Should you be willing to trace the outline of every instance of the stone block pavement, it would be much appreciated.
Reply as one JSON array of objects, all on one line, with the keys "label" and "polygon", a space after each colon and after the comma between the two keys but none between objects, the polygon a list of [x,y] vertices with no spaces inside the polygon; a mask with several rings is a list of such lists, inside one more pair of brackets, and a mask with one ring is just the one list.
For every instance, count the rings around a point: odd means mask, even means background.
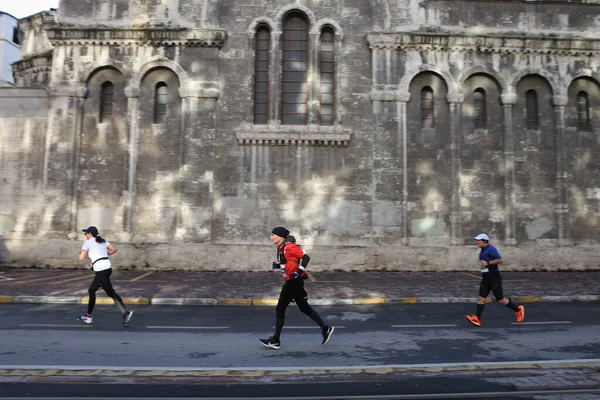
[{"label": "stone block pavement", "polygon": [[[275,305],[283,282],[278,272],[242,272],[235,270],[228,272],[138,271],[115,269],[111,277],[114,287],[127,304],[151,304],[257,305]],[[312,305],[349,304],[438,303],[470,303],[476,300],[480,279],[478,274],[470,271],[442,272],[321,272],[311,273],[305,285]],[[0,273],[0,303],[87,303],[87,289],[93,278],[91,270],[77,269],[21,269],[1,268]],[[506,272],[502,274],[505,294],[518,302],[600,302],[600,271],[578,272]],[[98,301],[112,303],[112,299],[104,298],[100,289]]]}]

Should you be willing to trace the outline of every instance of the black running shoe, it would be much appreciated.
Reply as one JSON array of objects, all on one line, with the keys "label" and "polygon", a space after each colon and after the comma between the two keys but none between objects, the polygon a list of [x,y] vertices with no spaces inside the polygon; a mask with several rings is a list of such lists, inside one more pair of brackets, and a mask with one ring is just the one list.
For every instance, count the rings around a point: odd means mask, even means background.
[{"label": "black running shoe", "polygon": [[334,331],[334,327],[332,326],[328,326],[327,328],[322,331],[323,338],[322,345],[325,345],[330,339]]},{"label": "black running shoe", "polygon": [[267,339],[260,339],[261,344],[262,344],[267,347],[269,347],[275,349],[279,349],[281,345],[281,342],[273,337],[271,337]]}]

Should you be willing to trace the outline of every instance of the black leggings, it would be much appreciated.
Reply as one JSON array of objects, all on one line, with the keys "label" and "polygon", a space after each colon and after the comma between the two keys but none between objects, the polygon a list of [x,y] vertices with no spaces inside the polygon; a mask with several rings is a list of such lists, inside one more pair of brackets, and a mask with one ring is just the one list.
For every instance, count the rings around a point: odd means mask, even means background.
[{"label": "black leggings", "polygon": [[308,295],[304,288],[304,279],[295,279],[286,281],[281,291],[277,306],[276,307],[276,314],[277,318],[285,318],[285,312],[292,300],[296,303],[301,312],[309,316],[314,311],[308,303]]},{"label": "black leggings", "polygon": [[88,310],[88,314],[92,314],[92,312],[96,302],[96,292],[101,286],[108,296],[112,298],[122,314],[127,311],[120,296],[115,291],[110,280],[110,277],[112,273],[112,268],[100,271],[95,272],[95,276],[88,290],[89,295]]},{"label": "black leggings", "polygon": [[276,340],[280,339],[282,329],[285,323],[285,312],[292,300],[295,301],[300,311],[310,317],[325,333],[327,326],[316,311],[312,309],[308,302],[308,298],[307,293],[304,288],[304,279],[295,279],[286,281],[281,291],[276,310],[276,330],[274,336]]}]

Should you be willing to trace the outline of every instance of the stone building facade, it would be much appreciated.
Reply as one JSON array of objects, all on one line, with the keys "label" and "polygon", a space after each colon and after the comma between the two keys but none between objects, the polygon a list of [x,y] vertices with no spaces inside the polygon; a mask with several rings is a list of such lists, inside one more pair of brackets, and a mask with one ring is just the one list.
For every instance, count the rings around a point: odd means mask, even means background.
[{"label": "stone building facade", "polygon": [[600,269],[600,2],[593,0],[249,0],[61,0],[58,11],[40,13],[19,22],[23,37],[23,59],[13,66],[19,88],[0,91],[0,166],[2,174],[0,217],[4,262],[20,265],[73,266],[83,227],[93,223],[121,249],[116,265],[148,268],[225,269],[243,259],[250,269],[266,266],[272,257],[268,237],[271,227],[285,224],[311,252],[314,269],[458,270],[476,268],[472,236],[486,231],[504,252],[507,269]]}]

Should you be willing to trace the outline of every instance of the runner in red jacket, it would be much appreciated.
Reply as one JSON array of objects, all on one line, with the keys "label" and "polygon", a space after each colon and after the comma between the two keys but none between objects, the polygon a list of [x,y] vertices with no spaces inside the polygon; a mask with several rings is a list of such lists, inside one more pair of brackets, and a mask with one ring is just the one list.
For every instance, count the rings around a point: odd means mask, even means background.
[{"label": "runner in red jacket", "polygon": [[295,242],[291,236],[289,236],[289,231],[283,227],[277,227],[272,230],[270,239],[277,247],[277,262],[273,264],[273,269],[281,269],[284,277],[285,282],[281,291],[276,310],[276,330],[274,335],[268,339],[259,339],[263,345],[270,348],[279,349],[281,345],[280,338],[281,332],[285,322],[285,312],[289,304],[293,301],[297,304],[301,312],[307,315],[316,323],[321,327],[323,339],[321,344],[326,344],[330,339],[334,331],[334,327],[326,325],[316,311],[312,309],[308,302],[308,298],[307,293],[304,288],[304,280],[307,276],[304,269],[308,262],[309,258],[306,254]]}]

